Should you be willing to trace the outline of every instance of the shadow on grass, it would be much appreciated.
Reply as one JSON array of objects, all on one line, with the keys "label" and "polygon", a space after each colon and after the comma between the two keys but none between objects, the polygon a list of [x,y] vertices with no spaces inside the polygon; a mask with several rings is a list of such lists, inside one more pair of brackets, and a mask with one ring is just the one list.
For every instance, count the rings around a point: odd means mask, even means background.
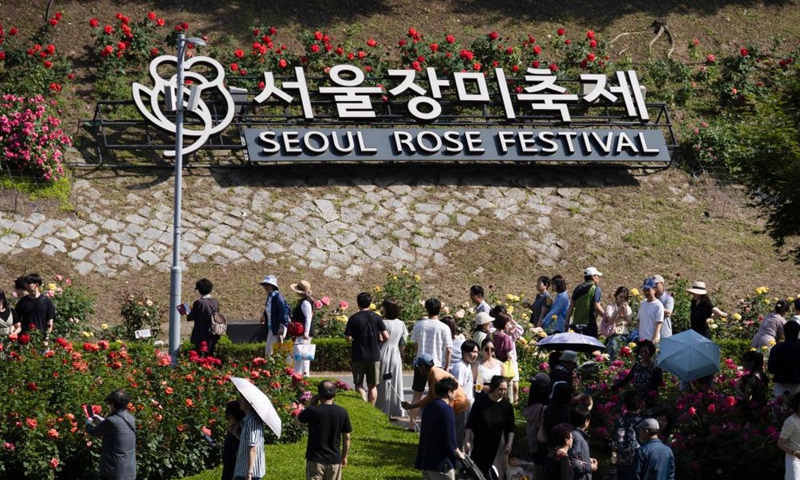
[{"label": "shadow on grass", "polygon": [[[353,428],[350,456],[343,476],[349,480],[373,480],[377,479],[400,480],[419,477],[419,472],[413,468],[419,436],[392,424],[383,413],[366,403],[354,392],[344,392],[337,396],[336,403],[348,410]],[[305,453],[307,438],[295,444],[267,445],[266,450],[267,478],[282,479],[292,479],[303,478],[305,469]],[[186,480],[217,480],[221,473],[221,467],[186,478]]]}]

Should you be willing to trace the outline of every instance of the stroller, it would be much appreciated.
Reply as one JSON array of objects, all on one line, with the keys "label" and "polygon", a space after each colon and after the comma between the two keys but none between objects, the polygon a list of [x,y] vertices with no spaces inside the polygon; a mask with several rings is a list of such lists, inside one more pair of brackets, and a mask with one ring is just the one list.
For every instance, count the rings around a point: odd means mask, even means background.
[{"label": "stroller", "polygon": [[489,478],[483,474],[478,467],[470,457],[466,456],[461,462],[461,467],[456,476],[457,480],[495,480],[499,477],[494,467],[492,467]]}]

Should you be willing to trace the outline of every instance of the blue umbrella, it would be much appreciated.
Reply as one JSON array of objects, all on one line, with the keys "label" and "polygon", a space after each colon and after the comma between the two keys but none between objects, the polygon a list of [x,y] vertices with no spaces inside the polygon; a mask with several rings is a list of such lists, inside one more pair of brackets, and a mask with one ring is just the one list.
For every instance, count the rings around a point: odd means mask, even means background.
[{"label": "blue umbrella", "polygon": [[584,352],[592,352],[598,350],[603,350],[607,347],[597,339],[593,337],[573,332],[567,332],[550,335],[537,342],[536,346],[542,348],[547,348],[555,350],[570,350]]},{"label": "blue umbrella", "polygon": [[720,353],[720,346],[711,340],[692,330],[688,330],[661,340],[659,347],[658,367],[668,371],[684,381],[690,381],[710,375],[719,371]]}]

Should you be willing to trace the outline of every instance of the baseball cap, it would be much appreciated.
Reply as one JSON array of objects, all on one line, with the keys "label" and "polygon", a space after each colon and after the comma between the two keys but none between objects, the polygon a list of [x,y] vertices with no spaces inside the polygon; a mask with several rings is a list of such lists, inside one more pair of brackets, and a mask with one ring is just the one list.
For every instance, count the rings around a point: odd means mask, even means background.
[{"label": "baseball cap", "polygon": [[429,353],[424,353],[417,357],[413,363],[414,367],[422,366],[426,366],[430,367],[434,366],[434,359]]},{"label": "baseball cap", "polygon": [[659,430],[659,425],[656,419],[650,418],[646,418],[639,422],[635,427],[637,430],[642,429]]},{"label": "baseball cap", "polygon": [[598,270],[594,267],[587,267],[584,272],[584,276],[592,276],[596,275],[599,276],[603,276],[603,274]]},{"label": "baseball cap", "polygon": [[663,276],[659,275],[654,275],[652,278],[653,282],[656,283],[665,283]]},{"label": "baseball cap", "polygon": [[649,278],[644,281],[642,288],[643,290],[650,289],[655,289],[656,287],[656,283],[653,278]]}]

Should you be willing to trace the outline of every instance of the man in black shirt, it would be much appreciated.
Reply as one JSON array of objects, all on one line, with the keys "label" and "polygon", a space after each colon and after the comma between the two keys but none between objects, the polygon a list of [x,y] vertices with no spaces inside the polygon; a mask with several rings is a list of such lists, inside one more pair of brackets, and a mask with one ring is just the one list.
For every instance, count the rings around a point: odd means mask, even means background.
[{"label": "man in black shirt", "polygon": [[309,425],[309,434],[306,452],[306,480],[337,480],[341,478],[341,468],[347,465],[347,457],[350,445],[350,435],[352,428],[347,411],[342,407],[334,404],[336,389],[335,385],[329,381],[323,381],[318,388],[318,395],[311,400],[311,405],[299,414],[294,421],[298,426]]},{"label": "man in black shirt", "polygon": [[42,283],[42,279],[38,274],[34,273],[25,277],[27,296],[22,297],[18,302],[15,308],[17,315],[17,322],[14,329],[23,333],[33,330],[37,330],[43,333],[45,343],[47,341],[50,333],[53,329],[55,314],[54,306],[50,298],[40,292]]},{"label": "man in black shirt", "polygon": [[[345,338],[352,343],[351,357],[354,382],[355,388],[364,399],[375,405],[377,398],[377,388],[380,372],[380,343],[388,340],[389,335],[381,317],[371,310],[372,298],[368,292],[362,292],[357,297],[358,306],[360,310],[349,318],[345,328]],[[369,391],[365,391],[363,385],[365,378]]]},{"label": "man in black shirt", "polygon": [[800,332],[800,324],[793,321],[789,321],[784,325],[785,342],[781,342],[772,347],[769,354],[768,369],[769,373],[774,375],[773,380],[774,384],[773,393],[776,399],[784,395],[788,392],[790,397],[800,391],[800,341],[797,336]]}]

